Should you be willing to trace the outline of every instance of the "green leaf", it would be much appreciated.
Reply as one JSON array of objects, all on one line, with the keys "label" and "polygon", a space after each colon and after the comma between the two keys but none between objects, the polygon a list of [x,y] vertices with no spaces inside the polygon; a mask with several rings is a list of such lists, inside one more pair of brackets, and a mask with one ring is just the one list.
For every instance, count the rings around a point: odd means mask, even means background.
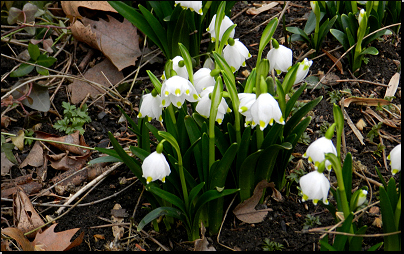
[{"label": "green leaf", "polygon": [[54,64],[57,60],[57,59],[53,57],[49,57],[45,55],[40,55],[37,60],[36,62],[37,64],[48,68]]},{"label": "green leaf", "polygon": [[385,242],[382,242],[378,243],[370,247],[367,251],[375,251]]},{"label": "green leaf", "polygon": [[189,44],[190,38],[189,34],[190,32],[188,28],[186,16],[186,11],[182,11],[176,23],[174,31],[172,35],[171,58],[181,54],[181,52],[179,48],[179,43],[181,43],[187,48],[189,48]]},{"label": "green leaf", "polygon": [[344,181],[344,185],[347,198],[348,201],[352,200],[351,199],[352,191],[352,157],[351,153],[348,152],[344,160],[344,163],[342,169],[342,173]]},{"label": "green leaf", "polygon": [[190,207],[194,200],[202,189],[205,184],[205,182],[201,182],[190,191],[189,196]]},{"label": "green leaf", "polygon": [[88,163],[89,165],[93,165],[98,163],[111,162],[124,162],[119,158],[118,158],[111,156],[102,156],[104,157],[99,157],[95,159],[89,161]]},{"label": "green leaf", "polygon": [[150,155],[150,152],[138,147],[130,146],[130,151],[142,161],[144,161],[146,157]]},{"label": "green leaf", "polygon": [[328,243],[328,234],[327,236],[320,240],[321,250],[322,251],[327,251],[325,250],[333,251],[337,251],[337,249],[336,249]]},{"label": "green leaf", "polygon": [[350,47],[346,34],[340,31],[341,30],[334,29],[330,29],[330,33],[342,44],[345,50],[346,50]]},{"label": "green leaf", "polygon": [[38,74],[46,76],[47,75],[49,75],[49,71],[46,69],[36,66],[36,70],[38,73]]},{"label": "green leaf", "polygon": [[117,152],[113,149],[108,149],[100,147],[95,147],[95,150],[100,151],[98,152],[103,153],[116,158],[121,159],[121,158]]},{"label": "green leaf", "polygon": [[151,81],[158,93],[159,94],[161,94],[161,89],[162,85],[158,78],[149,70],[146,70],[147,73]]},{"label": "green leaf", "polygon": [[186,207],[183,201],[177,196],[167,191],[163,190],[159,187],[156,185],[149,184],[146,186],[146,190],[150,191],[164,200],[176,206],[185,214],[187,212],[185,207]]},{"label": "green leaf", "polygon": [[10,72],[10,77],[20,77],[24,76],[28,74],[33,70],[35,66],[23,63],[17,69],[11,73]]},{"label": "green leaf", "polygon": [[183,213],[179,210],[175,208],[171,207],[158,207],[150,212],[142,219],[138,225],[137,230],[137,231],[141,231],[144,227],[146,225],[155,219],[159,218],[161,216],[165,215],[176,218],[184,222],[187,227],[189,227],[187,219]]},{"label": "green leaf", "polygon": [[[397,229],[395,225],[394,214],[391,202],[389,197],[386,191],[383,186],[379,186],[380,202],[380,206],[382,217],[383,228],[383,232],[388,233],[394,232],[398,230]],[[399,243],[401,242],[397,235],[392,235],[388,236],[384,236],[385,244],[384,250],[387,251],[395,250],[399,250]]]},{"label": "green leaf", "polygon": [[277,27],[278,23],[278,18],[275,18],[269,22],[265,28],[261,36],[260,40],[258,53],[258,57],[261,58],[262,54],[263,51],[271,39]]},{"label": "green leaf", "polygon": [[252,191],[254,188],[255,174],[255,170],[257,162],[263,150],[259,150],[254,153],[250,154],[242,163],[239,171],[238,178],[238,186],[240,189],[240,198],[241,202],[251,197]]},{"label": "green leaf", "polygon": [[[48,88],[47,86],[40,85],[34,82],[32,88],[30,95],[29,93],[30,100],[26,99],[22,100],[21,102],[23,105],[42,112],[48,112],[50,108],[50,98]],[[23,96],[23,94],[17,90],[11,94],[16,98]],[[27,87],[26,89],[25,87],[24,91],[28,91]]]},{"label": "green leaf", "polygon": [[188,73],[189,75],[189,79],[193,84],[193,75],[192,60],[191,56],[188,50],[182,43],[178,43],[178,46],[181,53],[181,55],[184,60],[185,65]]},{"label": "green leaf", "polygon": [[177,152],[178,155],[182,153],[180,153],[180,148],[175,138],[168,132],[162,131],[158,131],[158,135],[167,140]]},{"label": "green leaf", "polygon": [[216,187],[224,187],[228,172],[236,155],[239,146],[237,143],[233,143],[227,150],[220,161],[217,162],[217,166],[213,169],[213,164],[211,169],[210,174],[209,188],[212,189]]},{"label": "green leaf", "polygon": [[108,135],[114,148],[117,153],[121,158],[123,161],[135,175],[142,183],[144,185],[146,185],[146,179],[142,177],[143,173],[141,167],[136,163],[134,159],[127,154],[120,145],[111,132],[108,132]]},{"label": "green leaf", "polygon": [[227,42],[229,38],[231,33],[235,28],[237,25],[238,24],[234,24],[228,28],[224,33],[222,37],[222,41],[221,39],[219,47],[218,52],[222,52],[224,47],[228,42]]},{"label": "green leaf", "polygon": [[216,52],[213,52],[213,56],[215,60],[215,64],[216,62],[219,66],[221,70],[222,69],[227,77],[230,80],[229,84],[235,84],[235,78],[233,73],[230,67],[227,62],[221,55]]},{"label": "green leaf", "polygon": [[367,54],[374,55],[378,55],[378,53],[379,53],[377,49],[373,47],[369,47],[367,48],[360,53],[359,55],[363,55]]},{"label": "green leaf", "polygon": [[300,109],[288,120],[284,126],[284,136],[288,136],[295,127],[307,113],[311,110],[322,100],[322,96],[321,96],[317,98],[316,99],[309,102]]},{"label": "green leaf", "polygon": [[296,79],[296,75],[299,65],[299,63],[296,63],[295,65],[290,68],[286,74],[284,79],[282,83],[282,87],[284,88],[284,93],[289,93],[289,92],[293,86]]},{"label": "green leaf", "polygon": [[[337,249],[335,250],[341,251],[345,250],[345,245],[348,238],[348,236],[346,235],[336,235],[335,238],[333,246]],[[339,232],[343,232],[348,233],[350,230],[352,223],[353,215],[352,211],[345,220],[342,225],[342,226],[337,228],[338,233]]]},{"label": "green leaf", "polygon": [[297,27],[286,27],[286,31],[291,32],[291,33],[300,35],[302,37],[306,43],[310,44],[311,42],[311,41],[307,34],[301,29]]},{"label": "green leaf", "polygon": [[37,60],[40,55],[40,51],[38,45],[35,45],[31,43],[29,43],[28,47],[28,51],[31,58],[32,59],[35,61]]},{"label": "green leaf", "polygon": [[294,93],[290,98],[286,104],[285,113],[286,118],[288,117],[294,106],[296,102],[300,96],[306,88],[307,86],[305,82],[298,90],[294,92]]},{"label": "green leaf", "polygon": [[194,207],[193,212],[197,212],[194,214],[194,218],[197,218],[197,214],[203,206],[205,204],[208,202],[221,197],[235,193],[236,192],[240,190],[238,189],[226,189],[221,192],[219,192],[215,189],[211,190],[209,190],[203,193],[199,198]]},{"label": "green leaf", "polygon": [[[349,244],[349,251],[361,251],[362,247],[363,239],[363,237],[352,237]],[[359,235],[361,234],[365,234],[367,229],[367,226],[365,225],[356,231],[355,234]]]},{"label": "green leaf", "polygon": [[236,173],[237,177],[239,175],[239,171],[248,154],[250,141],[251,137],[251,126],[247,126],[249,127],[246,127],[243,133],[240,144],[246,144],[240,146],[237,153],[236,164]]}]

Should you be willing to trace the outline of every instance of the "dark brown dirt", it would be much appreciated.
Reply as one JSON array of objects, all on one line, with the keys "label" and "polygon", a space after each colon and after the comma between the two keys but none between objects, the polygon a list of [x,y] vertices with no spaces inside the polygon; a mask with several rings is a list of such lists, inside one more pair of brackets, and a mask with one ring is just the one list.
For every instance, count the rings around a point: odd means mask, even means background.
[{"label": "dark brown dirt", "polygon": [[[321,206],[314,206],[311,202],[301,203],[295,183],[293,183],[288,196],[283,189],[281,191],[286,200],[280,203],[268,197],[266,205],[273,209],[261,224],[242,224],[232,213],[235,203],[230,209],[223,226],[218,243],[215,236],[208,236],[209,242],[218,250],[262,250],[263,239],[267,238],[284,246],[283,250],[298,251],[310,251],[319,250],[319,234],[301,233],[307,214],[318,216],[322,227],[334,225],[335,221],[329,211]],[[84,242],[72,251],[107,250],[114,238],[110,226],[94,228],[108,223],[99,218],[110,219],[114,204],[119,203],[128,214],[124,221],[129,223],[142,190],[141,184],[137,183],[117,196],[97,204],[75,208],[59,220],[56,232],[78,227],[85,232]],[[372,93],[376,98],[382,98],[387,88],[365,83],[342,82],[327,89],[306,90],[300,99],[308,101],[323,95],[323,99],[313,111],[313,119],[307,131],[312,142],[319,137],[320,125],[325,121],[332,123],[332,105],[329,101],[329,92],[349,88],[355,96],[369,97]],[[379,50],[379,56],[369,56],[369,64],[363,66],[360,72],[360,79],[387,84],[398,68],[393,60],[401,61],[401,31],[399,35],[387,37],[382,41],[375,41],[371,44]],[[109,142],[107,132],[124,133],[127,125],[117,123],[119,112],[114,103],[107,102],[102,108],[91,107],[88,112],[93,121],[86,125],[85,140],[89,146],[105,146]],[[235,38],[239,38],[248,48],[253,57],[247,61],[247,68],[250,72],[255,63],[259,40],[265,26],[261,26],[256,30],[251,30],[282,10],[279,6],[274,8],[253,18],[244,12],[233,21],[237,24]],[[387,180],[390,176],[390,172],[385,170],[383,157],[372,154],[380,140],[376,137],[373,143],[365,139],[366,146],[362,146],[347,124],[344,131],[347,145],[347,151],[352,153],[355,161],[359,161],[367,168],[367,176],[378,181],[374,167],[377,165]],[[178,222],[168,233],[160,222],[160,232],[155,232],[149,224],[144,230],[152,237],[171,250],[193,250],[193,244],[188,242],[184,227]],[[121,177],[130,178],[134,176],[124,164],[118,168],[114,174],[109,176],[86,197],[81,203],[96,201],[114,194],[126,187],[129,183],[119,184]],[[286,25],[294,21],[294,26],[303,27],[304,21],[298,20],[310,11],[308,2],[297,0],[286,14]],[[147,250],[162,250],[153,240],[143,234],[132,233],[133,238],[127,250],[136,250],[135,242]],[[315,60],[310,70],[312,75],[328,71],[333,63],[328,57],[324,56]],[[42,114],[42,131],[58,134],[52,127],[56,117],[51,114]],[[138,222],[148,213],[147,200],[141,196],[133,221]],[[362,112],[367,108],[351,104],[346,110],[354,123],[364,116]],[[13,110],[10,115],[20,121],[14,122],[7,128],[8,132],[15,133],[22,128],[20,120],[24,121],[24,126],[32,125]],[[152,86],[148,80],[136,87],[130,98],[136,108],[143,90]],[[365,212],[361,224],[369,226],[367,234],[383,233],[381,229],[372,225],[374,218]],[[68,100],[64,87],[55,96],[54,103],[58,111],[62,112],[61,103]],[[401,128],[397,129],[383,125],[381,129],[401,142]],[[145,70],[150,69],[156,74],[162,74],[162,64],[145,66],[139,76],[146,76]],[[364,238],[363,248],[366,249],[384,239],[383,238]],[[294,57],[309,50],[298,43],[293,43]],[[233,8],[232,15],[236,15],[248,6],[243,2],[237,2]],[[345,67],[343,75],[335,68],[331,71],[342,79],[353,79]],[[338,44],[329,36],[325,43],[325,50],[334,49]],[[16,63],[2,59],[2,73],[12,68]],[[353,181],[354,187],[367,185],[366,181],[354,175]],[[55,208],[48,209],[37,207],[42,216],[54,213]],[[391,150],[397,143],[383,138],[387,151]],[[303,154],[308,145],[298,144],[295,154]],[[400,86],[393,103],[401,105],[401,88]],[[13,168],[12,178],[28,172]],[[30,150],[27,148],[16,154],[23,160]],[[293,169],[297,161],[302,158],[297,156],[288,167],[288,173]],[[372,202],[376,201],[377,188],[371,184],[373,192]],[[362,133],[365,138],[372,127],[369,123]],[[59,173],[49,168],[48,179]],[[275,32],[275,38],[281,38],[281,25]],[[93,59],[101,60],[102,54],[97,52]],[[2,201],[2,207],[10,207],[11,203]],[[93,235],[103,235],[105,239],[96,239]],[[344,54],[342,49],[336,52],[335,56]],[[102,117],[98,114],[104,111],[109,113]],[[126,68],[125,75],[134,69]],[[332,171],[331,180],[335,182],[335,176]],[[119,242],[126,246],[127,239]],[[11,223],[11,216],[4,216]],[[77,56],[82,55],[79,46]],[[10,84],[17,79],[9,79]],[[124,237],[128,236],[127,228]],[[330,202],[334,202],[330,194]],[[265,49],[264,56],[269,51]],[[136,112],[131,117],[135,118]]]}]

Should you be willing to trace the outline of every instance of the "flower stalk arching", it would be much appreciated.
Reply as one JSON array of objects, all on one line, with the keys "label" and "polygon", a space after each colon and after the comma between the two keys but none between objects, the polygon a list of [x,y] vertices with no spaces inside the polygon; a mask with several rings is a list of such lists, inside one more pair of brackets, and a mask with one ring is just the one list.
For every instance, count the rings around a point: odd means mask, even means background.
[{"label": "flower stalk arching", "polygon": [[341,109],[338,105],[334,103],[333,107],[334,123],[336,123],[337,139],[336,137],[337,145],[336,147],[337,151],[337,155],[341,163],[342,160],[341,155],[341,149],[342,135],[344,127],[344,119],[343,114]]},{"label": "flower stalk arching", "polygon": [[180,179],[184,198],[184,202],[187,210],[189,206],[188,191],[185,178],[183,165],[181,152],[178,144],[174,137],[169,133],[164,131],[159,131],[158,134],[162,137],[164,138],[159,144],[158,146],[164,142],[164,141],[168,141],[176,151],[177,155],[178,166]]},{"label": "flower stalk arching", "polygon": [[222,98],[223,87],[222,80],[220,76],[217,76],[215,87],[211,95],[211,104],[209,122],[209,170],[215,161],[215,121],[218,110],[218,108]]}]

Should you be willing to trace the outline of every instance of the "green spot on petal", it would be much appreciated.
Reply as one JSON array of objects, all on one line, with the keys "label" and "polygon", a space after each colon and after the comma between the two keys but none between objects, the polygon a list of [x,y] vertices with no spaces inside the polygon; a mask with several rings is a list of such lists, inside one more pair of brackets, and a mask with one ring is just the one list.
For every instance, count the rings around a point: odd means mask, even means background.
[{"label": "green spot on petal", "polygon": [[392,174],[394,175],[400,171],[397,169],[392,169]]},{"label": "green spot on petal", "polygon": [[261,128],[264,128],[266,124],[264,121],[260,120],[260,123],[259,124]]},{"label": "green spot on petal", "polygon": [[248,109],[246,106],[243,106],[240,108],[242,113],[246,112]]},{"label": "green spot on petal", "polygon": [[284,123],[284,120],[282,115],[281,118],[279,120],[280,123]]},{"label": "green spot on petal", "polygon": [[166,102],[163,98],[162,103],[162,105],[165,106]]},{"label": "green spot on petal", "polygon": [[317,205],[317,204],[319,200],[317,199],[313,199],[313,204],[316,205]]},{"label": "green spot on petal", "polygon": [[303,198],[302,199],[303,201],[307,201],[308,200],[308,196],[305,194],[303,194]]},{"label": "green spot on petal", "polygon": [[217,119],[218,124],[220,125],[222,123],[222,119]]},{"label": "green spot on petal", "polygon": [[165,91],[165,96],[168,96],[169,94],[169,92],[167,91]]},{"label": "green spot on petal", "polygon": [[190,94],[190,90],[188,88],[186,91],[187,96],[188,95]]},{"label": "green spot on petal", "polygon": [[163,177],[162,180],[163,183],[165,183],[165,177]]},{"label": "green spot on petal", "polygon": [[270,124],[272,127],[274,120],[272,117],[269,122],[269,126]]},{"label": "green spot on petal", "polygon": [[142,118],[142,114],[140,112],[137,117],[140,118]]},{"label": "green spot on petal", "polygon": [[161,114],[159,117],[159,121],[162,122],[163,120]]},{"label": "green spot on petal", "polygon": [[178,87],[175,91],[175,95],[179,96],[181,92],[181,91]]},{"label": "green spot on petal", "polygon": [[177,107],[180,108],[182,104],[180,104],[182,103],[178,101],[177,103]]},{"label": "green spot on petal", "polygon": [[149,123],[152,119],[152,117],[148,117],[148,121]]},{"label": "green spot on petal", "polygon": [[198,95],[197,94],[193,94],[193,97],[196,101],[198,99]]},{"label": "green spot on petal", "polygon": [[232,66],[231,67],[231,71],[234,72],[237,70]]},{"label": "green spot on petal", "polygon": [[148,176],[150,177],[147,177],[146,182],[147,184],[151,182],[152,181],[152,177]]}]

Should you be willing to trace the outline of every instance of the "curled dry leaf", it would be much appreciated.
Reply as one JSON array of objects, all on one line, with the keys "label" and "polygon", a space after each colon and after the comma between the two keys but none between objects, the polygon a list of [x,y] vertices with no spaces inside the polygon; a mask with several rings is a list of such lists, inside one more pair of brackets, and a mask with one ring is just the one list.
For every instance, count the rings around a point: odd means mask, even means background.
[{"label": "curled dry leaf", "polygon": [[61,1],[61,6],[67,17],[72,17],[81,18],[81,15],[79,11],[79,8],[83,10],[85,8],[89,9],[94,10],[104,11],[117,13],[117,11],[106,1]]},{"label": "curled dry leaf", "polygon": [[20,246],[23,250],[24,251],[34,251],[34,248],[29,240],[25,237],[23,232],[17,228],[9,227],[1,230],[2,234],[3,234],[7,235],[15,240]]},{"label": "curled dry leaf", "polygon": [[86,163],[90,155],[90,153],[87,154],[82,156],[69,156],[67,152],[62,154],[56,155],[56,159],[54,155],[48,155],[48,159],[51,163],[52,168],[56,169],[57,170],[61,170],[66,171],[71,169],[75,171],[76,171],[82,168]]},{"label": "curled dry leaf", "polygon": [[216,251],[216,249],[212,246],[209,247],[209,243],[206,237],[205,238],[206,229],[201,220],[201,239],[196,239],[194,243],[194,251]]},{"label": "curled dry leaf", "polygon": [[[30,200],[21,188],[18,188],[16,194],[13,198],[13,207],[15,223],[20,230],[24,233],[28,232],[45,224],[34,208]],[[26,236],[29,238],[34,237],[37,233],[42,231],[40,229]]]},{"label": "curled dry leaf", "polygon": [[[85,142],[83,135],[79,135],[79,131],[76,131],[75,133],[61,137],[47,133],[39,131],[35,131],[37,139],[38,138],[45,139],[55,141],[65,142],[66,143],[79,145],[84,146],[88,146]],[[66,151],[66,150],[72,153],[79,155],[85,155],[91,152],[89,151],[91,150],[68,145],[55,143],[53,142],[49,142],[51,145],[61,150],[62,151]]]},{"label": "curled dry leaf", "polygon": [[269,183],[264,179],[258,183],[254,190],[253,195],[248,199],[243,201],[243,203],[238,204],[233,211],[237,218],[242,221],[248,223],[258,223],[263,221],[268,212],[273,210],[271,208],[258,210],[255,209],[261,198],[264,189],[268,187],[274,188],[275,186],[273,182]]},{"label": "curled dry leaf", "polygon": [[[117,83],[124,78],[123,74],[111,63],[109,59],[104,60],[88,70],[83,76],[88,80],[93,81],[101,85],[106,88],[110,87],[112,85],[107,81],[109,80],[113,85]],[[96,86],[80,80],[76,80],[68,86],[68,89],[71,93],[71,102],[74,104],[81,102],[87,95],[89,93],[91,97],[95,98],[97,95],[106,93],[102,88],[95,87]],[[102,75],[103,72],[108,79],[108,80]]]},{"label": "curled dry leaf", "polygon": [[264,4],[259,8],[258,9],[254,7],[250,8],[245,12],[248,14],[253,15],[257,15],[268,10],[269,10],[279,4],[278,2],[272,2],[268,4]]},{"label": "curled dry leaf", "polygon": [[25,135],[23,130],[19,130],[16,137],[11,137],[11,140],[16,147],[20,150],[23,150],[24,146],[24,139]]},{"label": "curled dry leaf", "polygon": [[[112,211],[123,211],[125,214],[125,209],[122,209],[121,205],[117,203],[116,203],[111,211],[112,214],[111,218],[114,223],[122,223],[124,222],[124,218],[120,216],[114,216],[115,213]],[[121,226],[112,226],[112,231],[116,241],[122,238],[124,233],[124,228]],[[115,214],[118,215],[120,214]]]},{"label": "curled dry leaf", "polygon": [[354,103],[358,105],[370,106],[389,105],[390,103],[390,102],[384,99],[374,98],[369,98],[355,97],[351,97],[346,99],[345,99],[343,104],[345,108],[346,107],[349,107],[350,103]]},{"label": "curled dry leaf", "polygon": [[81,21],[76,21],[72,26],[71,30],[74,37],[78,40],[86,43],[92,47],[101,51],[117,67],[119,71],[128,66],[135,65],[137,59],[141,54],[139,47],[139,38],[137,32],[137,28],[132,25],[126,18],[122,23],[107,14],[109,21],[102,19],[96,21],[83,17]]},{"label": "curled dry leaf", "polygon": [[389,82],[388,87],[386,90],[385,96],[383,97],[389,97],[394,96],[397,90],[399,84],[400,78],[400,73],[395,73],[392,78],[391,78]]},{"label": "curled dry leaf", "polygon": [[42,185],[40,183],[33,181],[32,177],[32,173],[27,175],[21,176],[14,179],[11,183],[7,184],[2,184],[1,197],[4,198],[8,198],[17,193],[17,189],[21,188],[24,192],[30,195],[38,192],[42,189]]},{"label": "curled dry leaf", "polygon": [[14,164],[13,163],[9,161],[4,152],[1,152],[1,176],[5,176],[5,175],[9,174],[11,168]]}]

